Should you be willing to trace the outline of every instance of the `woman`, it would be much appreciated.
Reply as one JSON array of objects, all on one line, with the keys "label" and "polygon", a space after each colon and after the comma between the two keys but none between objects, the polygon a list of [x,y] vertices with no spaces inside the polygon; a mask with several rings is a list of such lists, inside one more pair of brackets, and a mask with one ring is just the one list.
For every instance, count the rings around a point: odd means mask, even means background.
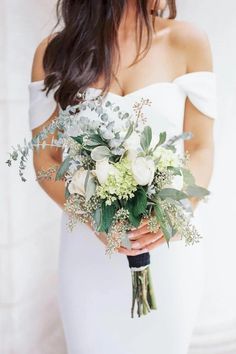
[{"label": "woman", "polygon": [[[175,20],[176,12],[175,1],[115,0],[104,1],[100,0],[60,0],[57,5],[64,21],[63,29],[43,41],[36,50],[32,72],[30,117],[33,137],[56,116],[59,104],[62,108],[75,102],[75,96],[79,90],[91,96],[100,94],[124,107],[131,107],[138,98],[147,97],[152,101],[148,116],[149,123],[155,131],[167,131],[169,135],[177,134],[184,130],[193,132],[193,139],[186,142],[183,148],[190,153],[189,165],[196,179],[197,184],[207,187],[212,173],[213,155],[213,119],[216,115],[215,104],[215,76],[212,72],[211,53],[206,35],[190,24]],[[80,224],[72,234],[66,230],[67,215],[63,212],[59,269],[59,301],[69,354],[142,354],[187,354],[202,294],[202,246],[187,247],[176,237],[168,250],[161,231],[150,234],[145,223],[130,234],[132,250],[122,247],[109,260],[104,254],[104,234],[95,234],[90,226]],[[126,255],[137,255],[151,250],[152,262],[152,273],[158,305],[158,309],[142,319],[129,317],[131,290]],[[60,163],[62,155],[60,150],[49,148],[34,154],[35,172]],[[62,208],[64,204],[64,183],[43,180],[39,183],[49,196]],[[191,200],[194,208],[198,200]],[[169,19],[163,16],[168,11]],[[42,90],[45,86],[48,94]]]}]

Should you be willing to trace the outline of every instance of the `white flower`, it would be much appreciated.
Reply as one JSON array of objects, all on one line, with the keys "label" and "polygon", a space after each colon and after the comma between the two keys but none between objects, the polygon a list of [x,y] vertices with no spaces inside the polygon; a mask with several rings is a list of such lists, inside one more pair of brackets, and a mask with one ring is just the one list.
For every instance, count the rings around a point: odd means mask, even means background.
[{"label": "white flower", "polygon": [[125,149],[127,150],[132,149],[137,150],[140,146],[140,137],[138,133],[134,131],[130,136],[129,138],[125,140],[124,145]]},{"label": "white flower", "polygon": [[142,185],[150,185],[153,180],[155,171],[155,165],[153,160],[149,158],[145,157],[137,157],[136,159],[132,161],[131,167],[133,175],[134,178],[137,184]]},{"label": "white flower", "polygon": [[137,132],[133,132],[129,138],[125,140],[124,144],[123,144],[126,151],[126,155],[129,161],[134,161],[132,160],[136,159],[138,153],[140,148],[140,137]]},{"label": "white flower", "polygon": [[155,150],[153,154],[155,158],[159,159],[157,166],[160,171],[162,171],[168,167],[169,166],[174,167],[178,167],[179,165],[179,161],[178,157],[172,150],[164,148],[160,146]]},{"label": "white flower", "polygon": [[127,150],[126,155],[126,156],[129,161],[134,161],[137,157],[138,152],[139,151],[135,150],[129,149],[131,150]]},{"label": "white flower", "polygon": [[105,183],[106,183],[107,179],[108,179],[109,175],[114,174],[118,173],[117,172],[116,168],[111,164],[109,163],[108,159],[102,159],[104,160],[97,161],[96,164],[95,175],[96,175],[98,180],[101,185]]},{"label": "white flower", "polygon": [[[77,171],[76,171],[72,177],[72,179],[68,187],[70,194],[75,194],[75,193],[85,196],[85,182],[87,174],[88,171],[82,168]],[[92,178],[92,174],[91,175],[90,173],[89,178]]]}]

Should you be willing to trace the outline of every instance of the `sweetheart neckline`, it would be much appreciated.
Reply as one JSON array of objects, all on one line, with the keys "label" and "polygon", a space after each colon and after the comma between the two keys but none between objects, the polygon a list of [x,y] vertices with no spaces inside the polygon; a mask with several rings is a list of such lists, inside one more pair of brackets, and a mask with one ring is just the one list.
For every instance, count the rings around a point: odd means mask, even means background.
[{"label": "sweetheart neckline", "polygon": [[[145,90],[156,86],[169,85],[175,85],[177,84],[173,81],[171,82],[158,82],[151,84],[148,85],[135,90],[131,92],[124,95],[120,95],[111,91],[108,91],[106,96],[108,95],[112,95],[117,97],[121,99],[123,99],[133,95],[137,93]],[[87,90],[102,91],[102,89],[101,88],[89,87],[88,86]]]},{"label": "sweetheart neckline", "polygon": [[[165,81],[155,82],[153,83],[140,88],[133,91],[124,95],[120,95],[110,91],[107,92],[107,95],[112,95],[117,97],[121,99],[123,99],[145,90],[149,88],[157,86],[170,85],[177,85],[176,81],[180,80],[186,77],[195,76],[200,74],[207,75],[211,75],[215,76],[215,73],[211,71],[194,71],[196,72],[191,72],[180,75],[175,78],[171,81]],[[29,86],[38,85],[36,84],[44,83],[44,80],[37,80],[39,81],[34,81],[29,84]],[[93,87],[89,86],[91,87],[87,87],[86,91],[91,90],[98,91],[102,91],[102,89],[100,88]]]}]

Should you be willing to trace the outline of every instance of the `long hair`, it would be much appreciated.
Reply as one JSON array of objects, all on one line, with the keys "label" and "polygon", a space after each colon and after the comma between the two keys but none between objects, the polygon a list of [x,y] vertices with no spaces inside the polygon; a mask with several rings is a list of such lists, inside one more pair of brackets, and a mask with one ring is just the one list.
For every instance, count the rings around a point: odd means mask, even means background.
[{"label": "long hair", "polygon": [[[102,75],[104,79],[103,93],[108,91],[114,74],[114,59],[117,54],[119,63],[119,50],[117,40],[117,36],[119,25],[127,7],[128,0],[58,0],[57,7],[57,25],[62,23],[62,29],[54,35],[47,45],[43,60],[43,64],[46,75],[44,82],[46,93],[55,88],[55,98],[62,108],[77,101],[78,97],[78,92],[82,92],[97,80]],[[158,11],[160,0],[154,1],[154,5],[152,11],[152,16],[150,16],[150,12],[149,0],[136,0],[136,26],[137,54],[132,64],[133,65],[145,55],[150,47],[155,16],[162,16],[163,12]],[[168,0],[167,5],[170,19],[176,18],[176,7],[175,0]],[[144,49],[141,52],[141,44],[144,26],[147,31],[147,41]]]}]

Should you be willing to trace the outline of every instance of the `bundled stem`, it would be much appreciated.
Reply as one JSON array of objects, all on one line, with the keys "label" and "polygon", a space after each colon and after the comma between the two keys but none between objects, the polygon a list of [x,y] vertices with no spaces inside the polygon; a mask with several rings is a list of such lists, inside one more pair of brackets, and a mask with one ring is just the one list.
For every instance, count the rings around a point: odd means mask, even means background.
[{"label": "bundled stem", "polygon": [[152,310],[157,309],[153,286],[151,277],[150,264],[150,253],[146,253],[136,256],[128,256],[129,265],[131,270],[132,282],[132,298],[131,315],[132,319],[134,317],[135,305],[137,305],[137,311],[138,317],[148,314]]},{"label": "bundled stem", "polygon": [[133,295],[132,298],[131,317],[133,318],[134,316],[135,304],[137,304],[137,311],[138,317],[148,314],[152,310],[157,309],[154,292],[153,285],[152,285],[150,268],[148,265],[146,268],[140,271],[135,270],[131,270],[132,278]]}]

